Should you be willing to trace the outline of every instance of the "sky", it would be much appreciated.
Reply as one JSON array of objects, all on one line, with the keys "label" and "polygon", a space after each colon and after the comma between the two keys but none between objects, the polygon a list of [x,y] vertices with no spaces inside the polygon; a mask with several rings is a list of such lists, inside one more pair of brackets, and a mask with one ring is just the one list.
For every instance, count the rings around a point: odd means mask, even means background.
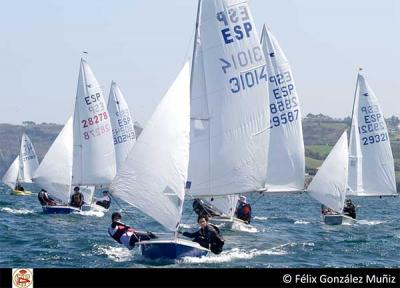
[{"label": "sky", "polygon": [[[83,54],[103,88],[104,96],[107,101],[111,80],[116,81],[124,94],[134,119],[140,123],[144,124],[177,75],[187,58],[191,56],[194,36],[197,0],[35,0],[0,0],[0,123],[19,124],[24,121],[64,123],[73,112],[80,59]],[[320,113],[342,118],[351,114],[358,67],[363,67],[366,78],[378,98],[385,117],[393,115],[400,116],[400,74],[397,69],[400,65],[400,1],[394,0],[278,0],[249,0],[250,8],[259,33],[264,23],[272,30],[290,62],[303,114]],[[81,53],[88,50],[88,55]]]}]

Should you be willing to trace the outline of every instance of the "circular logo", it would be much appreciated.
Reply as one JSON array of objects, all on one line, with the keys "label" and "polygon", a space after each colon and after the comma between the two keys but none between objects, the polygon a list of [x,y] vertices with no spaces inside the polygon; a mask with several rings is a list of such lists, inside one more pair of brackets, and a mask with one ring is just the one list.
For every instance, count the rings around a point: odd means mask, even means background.
[{"label": "circular logo", "polygon": [[22,288],[26,288],[31,286],[33,282],[33,274],[31,270],[22,268],[23,269],[18,269],[13,273],[12,278],[13,283],[14,287]]}]

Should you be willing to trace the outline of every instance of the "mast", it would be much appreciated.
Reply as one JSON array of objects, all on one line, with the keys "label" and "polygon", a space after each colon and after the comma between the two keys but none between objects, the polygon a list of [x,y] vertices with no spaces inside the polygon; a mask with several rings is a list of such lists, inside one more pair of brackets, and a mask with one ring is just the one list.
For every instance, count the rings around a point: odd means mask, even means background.
[{"label": "mast", "polygon": [[193,76],[192,78],[194,67],[195,55],[196,53],[198,33],[199,25],[199,21],[201,4],[201,0],[198,0],[197,14],[196,18],[195,31],[194,40],[194,44],[192,56],[191,70],[190,79],[190,91],[192,91],[192,82]]},{"label": "mast", "polygon": [[352,110],[351,123],[352,125],[353,121],[354,111],[356,99],[357,95],[359,75],[360,71],[362,71],[362,70],[361,66],[358,71],[356,82],[354,95],[353,106]]}]

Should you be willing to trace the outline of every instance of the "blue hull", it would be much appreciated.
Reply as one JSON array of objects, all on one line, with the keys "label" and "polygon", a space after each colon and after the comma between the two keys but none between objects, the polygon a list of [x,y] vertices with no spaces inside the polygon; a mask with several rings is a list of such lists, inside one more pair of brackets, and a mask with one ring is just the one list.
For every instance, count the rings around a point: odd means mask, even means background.
[{"label": "blue hull", "polygon": [[194,247],[191,245],[186,245],[182,243],[170,242],[156,242],[152,243],[152,241],[145,241],[146,243],[141,244],[142,255],[147,258],[149,258],[153,260],[158,259],[178,259],[184,257],[198,257],[205,256],[210,250]]},{"label": "blue hull", "polygon": [[45,214],[69,214],[73,212],[79,212],[79,209],[74,208],[66,206],[42,206],[43,212]]}]

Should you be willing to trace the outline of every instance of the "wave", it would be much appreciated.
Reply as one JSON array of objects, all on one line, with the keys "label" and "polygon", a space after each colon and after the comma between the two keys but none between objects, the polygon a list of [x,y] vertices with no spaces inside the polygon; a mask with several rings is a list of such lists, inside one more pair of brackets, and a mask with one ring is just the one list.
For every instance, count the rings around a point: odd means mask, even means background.
[{"label": "wave", "polygon": [[230,262],[239,259],[251,259],[261,255],[286,255],[287,251],[281,249],[280,245],[279,247],[275,247],[270,249],[262,250],[255,249],[247,250],[236,248],[230,250],[224,251],[220,255],[210,254],[205,256],[199,257],[185,257],[179,262],[186,263],[192,263],[196,264],[201,263],[221,263]]},{"label": "wave", "polygon": [[86,216],[102,217],[104,216],[104,212],[100,211],[92,210],[90,211],[82,211],[74,213],[75,214]]},{"label": "wave", "polygon": [[358,219],[357,224],[364,225],[377,225],[382,224],[387,222],[388,221],[380,220],[359,220]]},{"label": "wave", "polygon": [[24,209],[14,209],[7,207],[3,207],[5,208],[1,208],[0,211],[1,211],[14,214],[31,214],[36,213],[32,210]]},{"label": "wave", "polygon": [[99,247],[95,247],[95,254],[104,254],[111,260],[115,262],[123,262],[130,261],[133,259],[133,255],[131,251],[128,249],[124,247],[103,246],[97,246]]},{"label": "wave", "polygon": [[257,220],[268,220],[269,217],[264,217],[256,216],[252,219]]},{"label": "wave", "polygon": [[311,222],[304,220],[297,220],[293,223],[296,224],[305,224],[303,225],[307,224],[310,224]]}]

